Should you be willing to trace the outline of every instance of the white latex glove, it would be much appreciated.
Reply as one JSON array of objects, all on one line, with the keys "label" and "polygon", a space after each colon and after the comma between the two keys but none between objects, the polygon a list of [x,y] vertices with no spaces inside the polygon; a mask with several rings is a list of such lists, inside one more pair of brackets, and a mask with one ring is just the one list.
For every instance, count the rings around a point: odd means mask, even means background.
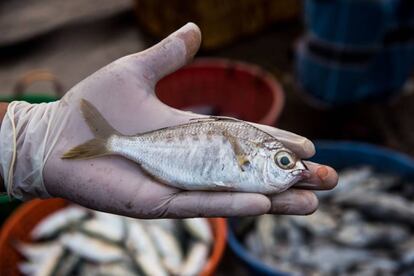
[{"label": "white latex glove", "polygon": [[[306,214],[313,212],[317,207],[317,198],[311,191],[303,189],[292,189],[270,197],[261,194],[228,192],[184,191],[165,185],[147,177],[136,164],[120,156],[109,156],[86,160],[62,160],[61,155],[68,150],[94,137],[80,113],[80,100],[84,98],[91,102],[115,128],[124,134],[134,134],[184,123],[198,115],[177,110],[167,106],[158,100],[153,90],[158,80],[189,62],[198,50],[201,39],[200,31],[196,25],[189,23],[153,47],[145,51],[118,59],[90,76],[73,87],[60,101],[40,105],[17,102],[10,103],[0,131],[0,147],[1,173],[10,193],[20,199],[25,200],[37,197],[61,197],[93,209],[141,218],[209,216],[232,216],[255,215],[267,213]],[[273,135],[302,158],[308,158],[314,154],[314,145],[307,139],[285,131],[266,126],[260,126]],[[301,186],[310,189],[330,189],[336,185],[338,175],[332,168],[311,163],[307,164],[313,175]]]}]

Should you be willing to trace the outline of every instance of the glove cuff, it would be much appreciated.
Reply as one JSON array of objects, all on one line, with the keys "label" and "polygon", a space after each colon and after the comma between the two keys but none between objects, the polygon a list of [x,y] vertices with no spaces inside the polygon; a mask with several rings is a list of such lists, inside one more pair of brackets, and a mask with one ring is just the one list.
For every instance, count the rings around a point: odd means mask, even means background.
[{"label": "glove cuff", "polygon": [[57,127],[55,122],[58,114],[59,102],[36,104],[31,104],[21,101],[14,101],[9,104],[0,129],[0,170],[8,194],[20,200],[29,200],[37,197],[44,198],[51,197],[44,186],[43,177],[43,167],[56,141],[58,136],[55,129]]}]

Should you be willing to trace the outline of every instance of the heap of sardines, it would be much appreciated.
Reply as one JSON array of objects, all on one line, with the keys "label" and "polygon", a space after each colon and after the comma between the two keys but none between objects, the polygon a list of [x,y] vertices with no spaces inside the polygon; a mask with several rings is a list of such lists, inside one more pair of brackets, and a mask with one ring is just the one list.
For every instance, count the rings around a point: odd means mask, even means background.
[{"label": "heap of sardines", "polygon": [[320,203],[320,209],[310,216],[262,216],[256,219],[249,219],[241,221],[237,230],[239,238],[243,241],[250,252],[270,266],[280,271],[289,272],[294,275],[414,275],[414,183],[410,183],[398,176],[375,172],[371,167],[357,167],[345,169],[341,172],[337,188],[331,191],[319,192]]},{"label": "heap of sardines", "polygon": [[63,159],[85,159],[94,158],[106,155],[120,155],[139,164],[143,170],[157,179],[169,185],[186,190],[210,190],[252,192],[267,194],[282,192],[287,189],[307,175],[308,171],[300,159],[273,136],[250,123],[227,117],[210,117],[198,118],[184,124],[129,136],[120,133],[112,127],[94,106],[86,100],[82,99],[80,104],[82,113],[85,121],[96,137],[71,149],[62,156]]},{"label": "heap of sardines", "polygon": [[23,275],[87,275],[126,276],[131,275],[198,275],[204,267],[209,256],[213,240],[212,232],[208,220],[201,218],[174,220],[170,219],[146,220],[133,219],[87,209],[73,205],[60,210],[47,217],[38,224],[31,233],[31,237],[34,243],[28,243],[16,242],[16,249],[27,259],[19,265],[19,269]]}]

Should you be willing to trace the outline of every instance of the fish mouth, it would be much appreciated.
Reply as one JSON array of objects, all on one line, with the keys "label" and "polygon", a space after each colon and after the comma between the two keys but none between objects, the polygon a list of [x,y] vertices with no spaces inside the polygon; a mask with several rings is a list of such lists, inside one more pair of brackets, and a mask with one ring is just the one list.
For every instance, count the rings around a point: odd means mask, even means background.
[{"label": "fish mouth", "polygon": [[304,164],[305,169],[298,169],[294,171],[291,172],[291,175],[296,178],[296,177],[300,179],[301,180],[309,178],[311,175],[311,174],[307,167]]}]

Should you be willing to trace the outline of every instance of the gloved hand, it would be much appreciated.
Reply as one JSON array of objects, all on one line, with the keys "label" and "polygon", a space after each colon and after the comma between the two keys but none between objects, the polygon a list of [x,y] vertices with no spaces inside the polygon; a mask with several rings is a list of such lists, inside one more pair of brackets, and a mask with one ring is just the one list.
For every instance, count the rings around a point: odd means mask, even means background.
[{"label": "gloved hand", "polygon": [[[116,156],[109,156],[86,160],[62,160],[61,156],[67,150],[88,140],[93,137],[80,112],[79,104],[82,98],[90,101],[117,130],[124,134],[134,134],[184,123],[198,115],[173,109],[160,102],[154,93],[154,87],[158,80],[189,62],[199,48],[201,37],[198,27],[191,22],[148,50],[121,58],[101,69],[76,85],[58,102],[36,105],[20,102],[14,102],[10,104],[0,130],[0,150],[1,172],[10,193],[18,198],[25,200],[35,197],[61,197],[93,209],[140,218],[212,216],[233,216],[256,215],[267,213],[290,214],[309,214],[317,208],[317,198],[309,189],[331,189],[337,184],[337,173],[331,168],[308,162],[307,165],[312,173],[306,183],[301,183],[302,189],[292,188],[280,194],[269,197],[260,194],[228,192],[184,191],[168,186],[146,176],[136,164],[122,157]],[[302,158],[308,158],[314,154],[314,145],[307,139],[285,131],[266,126],[259,126],[273,135]]]}]

